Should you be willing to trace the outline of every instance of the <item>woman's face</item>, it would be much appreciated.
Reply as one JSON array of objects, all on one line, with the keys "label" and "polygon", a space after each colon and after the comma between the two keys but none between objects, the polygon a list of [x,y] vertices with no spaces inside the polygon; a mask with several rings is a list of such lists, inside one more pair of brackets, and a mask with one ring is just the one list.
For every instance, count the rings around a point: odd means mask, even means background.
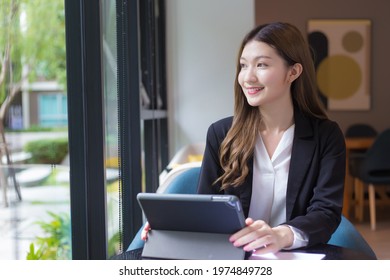
[{"label": "woman's face", "polygon": [[253,40],[247,43],[243,50],[240,60],[241,69],[238,76],[238,81],[247,99],[248,103],[252,106],[264,106],[273,104],[277,104],[290,97],[290,88],[292,80],[291,77],[293,71],[291,66],[287,66],[286,62],[281,57],[272,46],[265,43]]}]

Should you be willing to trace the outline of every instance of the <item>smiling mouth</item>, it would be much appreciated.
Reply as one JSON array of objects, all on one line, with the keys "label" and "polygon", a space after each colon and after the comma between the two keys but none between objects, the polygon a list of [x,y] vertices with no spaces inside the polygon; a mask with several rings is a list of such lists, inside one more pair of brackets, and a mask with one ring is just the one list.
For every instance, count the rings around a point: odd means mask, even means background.
[{"label": "smiling mouth", "polygon": [[264,87],[254,87],[250,88],[247,88],[247,93],[251,95],[252,95],[256,94],[264,89]]}]

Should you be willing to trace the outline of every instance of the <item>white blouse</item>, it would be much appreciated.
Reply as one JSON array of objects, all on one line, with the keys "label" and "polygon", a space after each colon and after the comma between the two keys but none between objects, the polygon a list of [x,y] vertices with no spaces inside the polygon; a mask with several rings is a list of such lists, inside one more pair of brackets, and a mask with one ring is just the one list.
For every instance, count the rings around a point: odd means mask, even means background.
[{"label": "white blouse", "polygon": [[[263,142],[260,134],[259,134],[254,151],[253,181],[251,201],[249,211],[249,217],[255,220],[263,220],[268,223],[272,228],[286,222],[286,199],[287,185],[293,140],[294,136],[295,125],[291,125],[284,133],[271,159]],[[294,235],[294,240],[292,246],[283,249],[293,249],[306,246],[308,242],[308,236],[300,230],[293,227],[289,226]]]},{"label": "white blouse", "polygon": [[294,135],[294,131],[295,125],[291,125],[284,133],[271,159],[263,142],[260,133],[257,139],[254,151],[253,182],[251,201],[249,211],[249,216],[255,220],[261,219],[268,223],[272,228],[286,222],[286,194],[292,146]]}]

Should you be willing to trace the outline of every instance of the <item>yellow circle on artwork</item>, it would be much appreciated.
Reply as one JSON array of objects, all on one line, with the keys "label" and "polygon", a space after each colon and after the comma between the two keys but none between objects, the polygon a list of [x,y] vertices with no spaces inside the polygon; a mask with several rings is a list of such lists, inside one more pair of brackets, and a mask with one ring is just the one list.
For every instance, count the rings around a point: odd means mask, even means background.
[{"label": "yellow circle on artwork", "polygon": [[328,98],[341,100],[349,97],[355,94],[362,82],[362,72],[358,64],[355,60],[350,57],[343,55],[336,55],[325,58],[318,67],[317,72],[317,78],[318,86],[323,95],[327,96]]},{"label": "yellow circle on artwork", "polygon": [[354,53],[362,49],[364,40],[362,35],[359,32],[355,31],[352,31],[348,32],[343,36],[342,43],[343,46],[346,51]]}]

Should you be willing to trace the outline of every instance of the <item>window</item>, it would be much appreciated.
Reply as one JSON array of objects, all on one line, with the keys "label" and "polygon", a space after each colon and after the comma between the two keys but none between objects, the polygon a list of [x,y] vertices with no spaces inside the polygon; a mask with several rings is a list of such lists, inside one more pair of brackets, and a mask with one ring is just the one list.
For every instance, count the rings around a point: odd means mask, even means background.
[{"label": "window", "polygon": [[50,93],[48,94],[40,94],[38,97],[38,101],[39,111],[38,109],[39,117],[38,115],[39,121],[39,125],[44,127],[67,126],[67,97],[63,94]]},{"label": "window", "polygon": [[[117,253],[124,251],[142,224],[142,214],[135,195],[143,190],[155,190],[158,185],[158,175],[167,163],[167,129],[164,66],[164,1],[152,0],[143,1],[131,0],[101,0],[98,5],[92,1],[65,0],[66,6],[68,102],[71,189],[71,198],[73,259],[106,259]],[[145,103],[141,107],[141,99],[150,101]],[[119,248],[114,252],[109,248]]]},{"label": "window", "polygon": [[[71,257],[69,190],[69,167],[67,163],[68,144],[67,117],[67,105],[63,80],[65,76],[65,52],[64,0],[47,1],[43,0],[25,1],[1,0],[0,31],[7,36],[0,36],[1,70],[3,75],[0,79],[1,130],[0,145],[0,193],[1,240],[0,258],[5,259],[26,260],[67,259]],[[54,125],[63,127],[53,129]],[[42,128],[41,124],[47,127]]]}]

